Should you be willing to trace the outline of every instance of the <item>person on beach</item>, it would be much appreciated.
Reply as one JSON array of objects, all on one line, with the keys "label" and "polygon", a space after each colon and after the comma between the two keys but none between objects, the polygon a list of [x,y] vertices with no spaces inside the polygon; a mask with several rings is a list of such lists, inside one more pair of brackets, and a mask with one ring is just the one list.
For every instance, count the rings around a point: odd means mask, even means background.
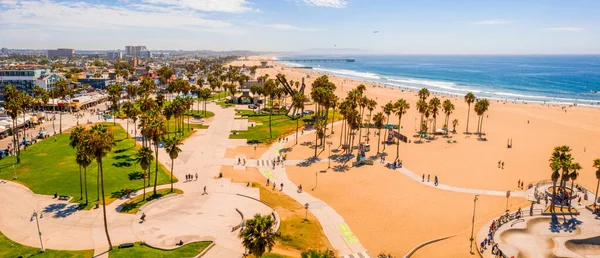
[{"label": "person on beach", "polygon": [[275,190],[276,186],[276,184],[277,183],[273,182],[272,190]]},{"label": "person on beach", "polygon": [[430,182],[430,174],[428,174],[427,178],[427,182]]},{"label": "person on beach", "polygon": [[208,194],[206,190],[206,186],[204,186],[203,190],[204,190],[202,195],[207,195]]},{"label": "person on beach", "polygon": [[196,171],[195,176],[197,182],[198,179],[198,173]]},{"label": "person on beach", "polygon": [[502,161],[501,166],[503,170],[504,168],[504,161]]},{"label": "person on beach", "polygon": [[498,161],[498,166],[496,167],[500,168],[501,164],[501,160]]},{"label": "person on beach", "polygon": [[280,191],[284,190],[283,189],[284,184],[282,182],[280,185],[281,188]]},{"label": "person on beach", "polygon": [[270,182],[270,181],[269,177],[266,182],[266,186],[269,186]]},{"label": "person on beach", "polygon": [[438,186],[439,183],[437,175],[435,177],[435,184],[434,182],[435,186]]},{"label": "person on beach", "polygon": [[425,179],[425,175],[423,173],[422,177],[422,181],[423,183]]}]

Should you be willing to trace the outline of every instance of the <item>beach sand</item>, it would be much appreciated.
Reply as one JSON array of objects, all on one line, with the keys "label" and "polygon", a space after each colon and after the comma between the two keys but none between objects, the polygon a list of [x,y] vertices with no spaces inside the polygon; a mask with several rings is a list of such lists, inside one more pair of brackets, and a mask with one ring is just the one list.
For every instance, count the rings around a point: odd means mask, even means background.
[{"label": "beach sand", "polygon": [[[600,109],[584,107],[565,107],[519,103],[490,101],[490,107],[483,120],[483,131],[488,141],[478,141],[476,134],[465,135],[468,107],[461,96],[457,97],[437,95],[442,101],[447,98],[451,99],[456,108],[450,118],[459,120],[456,134],[450,134],[457,143],[450,144],[441,136],[430,142],[416,144],[413,137],[420,115],[416,110],[416,92],[372,84],[334,76],[328,76],[337,86],[336,94],[344,99],[348,91],[362,83],[367,86],[366,95],[378,102],[378,106],[404,97],[412,107],[402,118],[402,133],[410,137],[411,143],[400,145],[400,158],[406,168],[418,174],[438,175],[443,184],[460,187],[495,190],[517,190],[517,180],[523,180],[527,184],[549,179],[551,172],[547,163],[554,146],[569,145],[576,162],[580,162],[583,168],[576,183],[595,190],[596,180],[595,171],[591,166],[593,159],[600,157]],[[473,196],[439,190],[414,182],[398,172],[386,169],[377,164],[351,169],[346,173],[329,172],[319,178],[319,186],[313,194],[328,203],[341,214],[366,248],[374,255],[384,250],[398,256],[403,255],[419,243],[451,234],[459,234],[470,227]],[[304,77],[306,86],[305,94],[309,95],[311,83],[320,75],[310,70],[284,67],[278,64],[269,62],[275,68],[259,69],[258,75],[269,74],[272,79],[278,73],[284,73],[287,79],[297,81]],[[310,189],[314,183],[314,172],[327,167],[327,163],[318,163],[307,167],[287,166],[291,180]],[[436,253],[445,257],[458,257],[468,254],[468,235],[466,240],[460,241],[453,238],[434,244]],[[486,221],[503,213],[506,198],[481,196],[478,205],[478,214],[490,214]],[[287,159],[306,159],[311,157],[315,151],[308,146],[294,146],[291,142],[287,147],[294,147]],[[470,133],[476,131],[478,116],[471,110],[469,128]],[[396,146],[387,146],[388,161],[396,156]],[[233,65],[254,66],[258,61],[235,61]],[[339,125],[332,139],[334,150],[339,144]],[[438,114],[437,128],[442,129],[445,114]],[[314,135],[300,137],[300,142],[314,142]],[[371,137],[371,155],[377,151],[376,139]],[[420,251],[434,258],[432,248],[428,247]],[[511,200],[514,209],[518,203],[525,203],[524,199]],[[500,159],[506,163],[504,169],[496,167]],[[513,148],[507,149],[507,139],[513,139]],[[392,116],[389,123],[397,124],[399,118]],[[327,150],[318,157],[327,158]],[[267,57],[253,57],[254,60]],[[311,105],[305,108],[315,110]],[[379,107],[373,113],[381,111]]]}]

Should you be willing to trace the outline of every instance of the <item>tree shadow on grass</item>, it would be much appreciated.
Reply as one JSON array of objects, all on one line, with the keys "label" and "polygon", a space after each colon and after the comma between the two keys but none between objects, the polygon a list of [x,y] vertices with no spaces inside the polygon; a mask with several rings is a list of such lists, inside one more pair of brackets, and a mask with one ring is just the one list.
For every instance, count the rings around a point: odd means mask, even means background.
[{"label": "tree shadow on grass", "polygon": [[116,156],[113,158],[118,160],[121,159],[126,159],[130,157],[132,155],[117,155],[119,156]]},{"label": "tree shadow on grass", "polygon": [[130,167],[132,164],[129,162],[115,162],[117,163],[113,163],[112,165],[119,168],[124,167]]}]

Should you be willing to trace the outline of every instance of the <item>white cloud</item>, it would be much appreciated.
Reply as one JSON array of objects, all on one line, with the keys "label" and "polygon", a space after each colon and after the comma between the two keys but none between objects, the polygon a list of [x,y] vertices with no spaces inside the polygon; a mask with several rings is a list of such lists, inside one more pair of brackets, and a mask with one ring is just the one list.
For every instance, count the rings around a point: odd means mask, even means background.
[{"label": "white cloud", "polygon": [[471,24],[478,25],[495,25],[510,24],[513,22],[509,20],[483,20],[485,21],[480,21],[474,22]]},{"label": "white cloud", "polygon": [[585,30],[585,28],[575,27],[556,27],[552,28],[546,28],[541,30],[552,31],[581,31]]},{"label": "white cloud", "polygon": [[137,8],[133,6],[115,7],[102,4],[95,4],[83,2],[58,2],[51,0],[29,0],[21,1],[0,11],[0,27],[17,24],[21,26],[34,26],[43,28],[60,29],[68,28],[75,29],[120,29],[143,28],[180,29],[193,31],[211,29],[223,29],[232,26],[229,22],[219,20],[202,18],[197,12],[165,8],[161,9],[151,8]]},{"label": "white cloud", "polygon": [[265,26],[276,29],[281,30],[285,30],[304,31],[320,31],[320,29],[308,28],[303,28],[288,24],[267,24],[269,25],[265,25]]},{"label": "white cloud", "polygon": [[345,0],[295,0],[298,2],[313,6],[323,7],[342,8],[346,7],[347,5],[347,1]]},{"label": "white cloud", "polygon": [[142,2],[153,4],[158,4],[166,6],[170,6],[185,9],[192,9],[201,11],[214,12],[243,13],[242,12],[252,11],[253,10],[250,6],[250,2],[246,0],[142,0]]}]

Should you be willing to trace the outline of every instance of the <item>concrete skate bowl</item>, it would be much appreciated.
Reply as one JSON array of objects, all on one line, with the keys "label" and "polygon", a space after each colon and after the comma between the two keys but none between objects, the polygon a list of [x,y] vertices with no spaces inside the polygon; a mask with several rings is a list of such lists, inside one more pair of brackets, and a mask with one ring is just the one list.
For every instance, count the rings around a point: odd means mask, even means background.
[{"label": "concrete skate bowl", "polygon": [[575,236],[581,234],[581,229],[577,228],[570,232],[561,230],[559,233],[553,233],[550,229],[551,218],[534,218],[528,221],[525,228],[515,228],[506,230],[496,237],[502,243],[510,245],[519,251],[517,257],[536,258],[557,258],[558,256],[554,255],[554,251],[558,248],[558,246],[554,238],[559,237],[564,237]]},{"label": "concrete skate bowl", "polygon": [[568,240],[565,244],[566,248],[571,251],[585,257],[600,257],[600,236],[584,239],[578,239]]}]

